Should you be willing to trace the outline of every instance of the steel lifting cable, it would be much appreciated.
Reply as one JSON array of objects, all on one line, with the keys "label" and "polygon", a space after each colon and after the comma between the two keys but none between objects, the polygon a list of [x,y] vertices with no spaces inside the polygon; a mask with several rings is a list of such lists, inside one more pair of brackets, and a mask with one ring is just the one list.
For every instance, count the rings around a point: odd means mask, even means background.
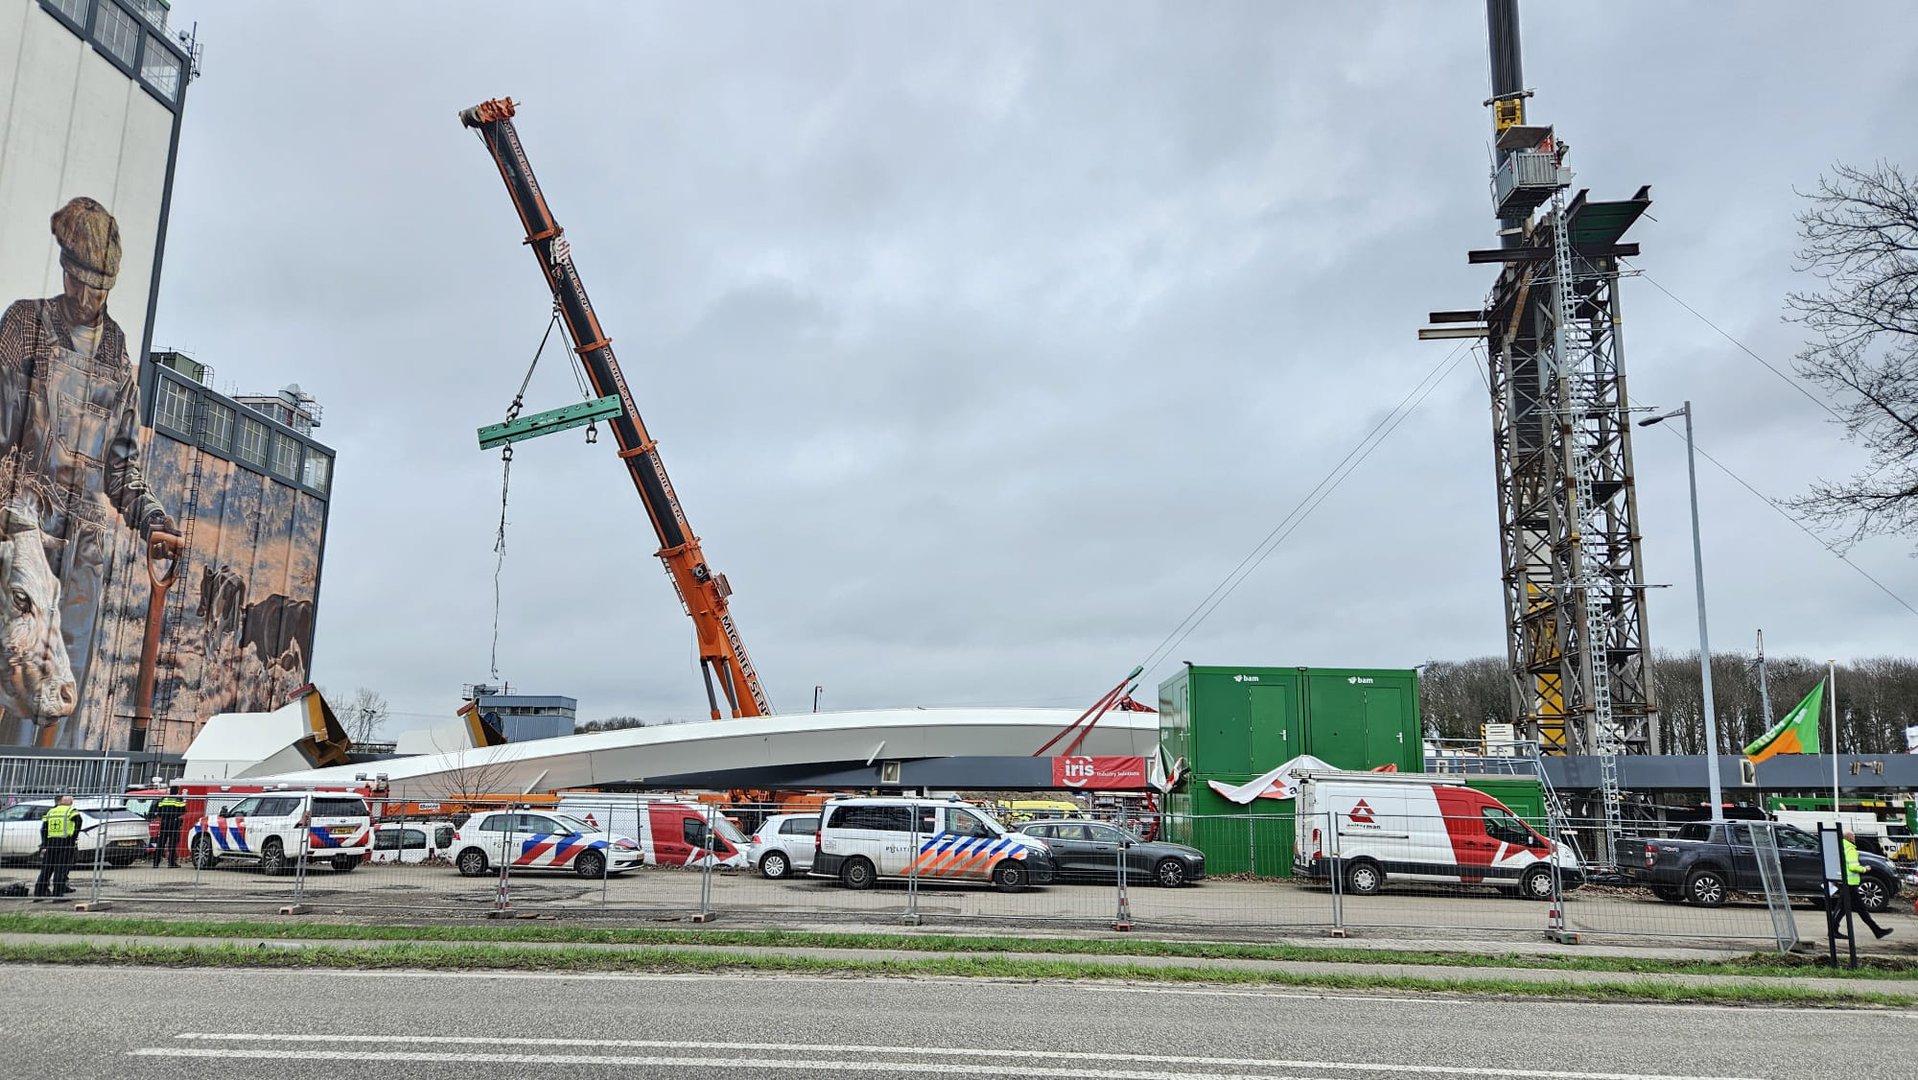
[{"label": "steel lifting cable", "polygon": [[[494,547],[496,563],[493,579],[494,589],[494,611],[489,669],[493,680],[499,679],[497,656],[501,608],[501,582],[506,544],[507,513],[513,448],[510,442],[502,448],[502,473],[501,508]],[[523,407],[524,396],[554,329],[559,324],[560,316],[559,304],[555,302],[549,323],[519,388],[506,413],[506,423],[517,419]]]},{"label": "steel lifting cable", "polygon": [[1432,368],[1293,508],[1168,634],[1139,666],[1148,672],[1172,653],[1215,610],[1326,500],[1410,415],[1438,387],[1464,357],[1466,342],[1461,341]]}]

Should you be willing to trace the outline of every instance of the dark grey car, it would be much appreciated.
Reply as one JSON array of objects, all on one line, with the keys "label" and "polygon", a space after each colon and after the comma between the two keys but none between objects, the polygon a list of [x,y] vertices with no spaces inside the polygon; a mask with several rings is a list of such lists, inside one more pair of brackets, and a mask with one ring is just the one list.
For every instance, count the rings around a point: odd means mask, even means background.
[{"label": "dark grey car", "polygon": [[1125,852],[1128,881],[1150,881],[1163,886],[1178,887],[1204,878],[1205,856],[1199,849],[1180,844],[1146,841],[1118,826],[1080,819],[1044,819],[1024,823],[1018,831],[1043,840],[1050,849],[1059,881],[1111,881],[1117,878],[1119,853]]}]

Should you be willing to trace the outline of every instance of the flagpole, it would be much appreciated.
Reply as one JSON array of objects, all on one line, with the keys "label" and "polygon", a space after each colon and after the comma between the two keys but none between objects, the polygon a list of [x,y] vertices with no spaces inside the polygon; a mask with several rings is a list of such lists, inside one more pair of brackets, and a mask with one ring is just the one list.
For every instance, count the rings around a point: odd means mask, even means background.
[{"label": "flagpole", "polygon": [[1832,774],[1833,805],[1834,815],[1839,811],[1838,727],[1837,696],[1835,678],[1835,659],[1828,660],[1828,676],[1830,681],[1831,699],[1830,703]]}]

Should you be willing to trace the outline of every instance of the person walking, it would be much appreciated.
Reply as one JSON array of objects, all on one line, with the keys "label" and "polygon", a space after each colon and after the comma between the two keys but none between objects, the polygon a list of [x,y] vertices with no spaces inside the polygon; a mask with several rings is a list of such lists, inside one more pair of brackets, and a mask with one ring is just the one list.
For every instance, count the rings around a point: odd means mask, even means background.
[{"label": "person walking", "polygon": [[33,893],[35,898],[51,898],[73,892],[67,882],[69,871],[74,859],[80,827],[80,815],[72,806],[73,796],[64,793],[41,819],[41,866]]},{"label": "person walking", "polygon": [[[1879,927],[1872,918],[1868,909],[1861,903],[1858,892],[1865,869],[1859,857],[1854,828],[1846,827],[1843,831],[1841,843],[1845,878],[1845,884],[1835,909],[1834,922],[1840,921],[1845,913],[1854,913],[1873,933],[1875,938],[1881,939],[1891,934],[1893,929]],[[1850,935],[1838,934],[1843,938]]]},{"label": "person walking", "polygon": [[168,866],[177,869],[181,826],[186,807],[186,800],[170,787],[156,804],[156,815],[158,823],[158,835],[151,866],[159,868],[163,853]]}]

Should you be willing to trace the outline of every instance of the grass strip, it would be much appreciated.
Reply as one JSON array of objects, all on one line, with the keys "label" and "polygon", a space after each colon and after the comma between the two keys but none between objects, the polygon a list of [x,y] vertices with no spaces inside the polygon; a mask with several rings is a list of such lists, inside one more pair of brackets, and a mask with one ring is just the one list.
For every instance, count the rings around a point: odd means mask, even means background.
[{"label": "grass strip", "polygon": [[1160,967],[992,956],[862,960],[792,956],[694,953],[668,948],[639,948],[619,951],[463,945],[399,944],[364,947],[313,946],[293,949],[235,945],[169,945],[50,942],[0,945],[0,963],[225,968],[507,971],[554,973],[758,973],[861,976],[939,976],[1020,980],[1076,980],[1464,994],[1593,1001],[1911,1008],[1917,1001],[1910,996],[1869,991],[1744,984],[1699,986],[1654,979],[1593,983],[1487,978],[1429,978],[1401,975],[1257,972],[1196,967]]},{"label": "grass strip", "polygon": [[127,936],[468,943],[654,946],[691,945],[849,949],[996,954],[1016,953],[1082,956],[1333,962],[1360,965],[1403,965],[1627,973],[1815,977],[1842,980],[1911,980],[1918,976],[1918,957],[1866,956],[1859,970],[1826,968],[1821,956],[1784,957],[1774,953],[1743,954],[1716,961],[1682,961],[1587,955],[1390,950],[1285,944],[1173,941],[1144,938],[1053,938],[857,932],[600,927],[526,921],[407,925],[366,925],[341,923],[110,917],[85,915],[0,913],[0,934],[118,934]]}]

